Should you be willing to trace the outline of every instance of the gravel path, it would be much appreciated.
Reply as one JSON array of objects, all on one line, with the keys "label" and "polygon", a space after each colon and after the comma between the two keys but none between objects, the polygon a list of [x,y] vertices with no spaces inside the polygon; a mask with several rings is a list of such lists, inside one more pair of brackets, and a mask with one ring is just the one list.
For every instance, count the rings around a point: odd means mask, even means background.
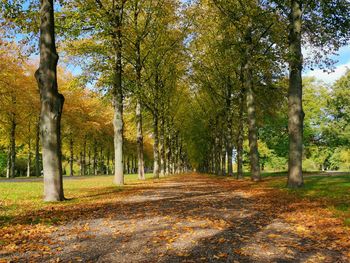
[{"label": "gravel path", "polygon": [[[116,200],[100,203],[81,211],[81,215],[59,226],[50,236],[49,252],[45,255],[34,257],[37,262],[235,262],[349,262],[349,258],[337,248],[328,248],[332,242],[331,238],[325,240],[320,244],[313,226],[305,226],[306,230],[286,219],[286,213],[293,218],[293,213],[298,213],[297,205],[286,206],[282,196],[277,201],[274,189],[255,189],[251,182],[220,179],[199,175],[169,177],[152,184],[138,186],[134,189],[127,189],[125,194]],[[33,251],[17,254],[16,261],[28,261],[33,258]]]}]

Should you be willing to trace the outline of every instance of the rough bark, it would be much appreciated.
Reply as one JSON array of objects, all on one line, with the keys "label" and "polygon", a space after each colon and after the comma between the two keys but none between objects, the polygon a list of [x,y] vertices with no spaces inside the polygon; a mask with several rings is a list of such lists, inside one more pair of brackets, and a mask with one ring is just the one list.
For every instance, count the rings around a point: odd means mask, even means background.
[{"label": "rough bark", "polygon": [[300,187],[303,185],[302,162],[303,125],[304,114],[302,106],[302,65],[301,36],[302,12],[301,1],[291,0],[290,26],[289,41],[289,45],[290,59],[289,63],[290,71],[289,84],[288,103],[289,107],[288,116],[289,146],[288,180],[287,186],[293,188]]},{"label": "rough bark", "polygon": [[141,103],[138,99],[136,106],[136,115],[137,135],[137,145],[138,165],[138,177],[140,180],[144,180],[145,179],[144,172],[144,162],[143,145],[143,141],[142,122],[142,116]]},{"label": "rough bark", "polygon": [[244,95],[243,91],[242,91],[239,97],[239,112],[238,123],[239,121],[238,128],[237,147],[237,179],[242,179],[243,177],[243,151],[244,131],[244,125],[243,114],[244,106],[243,108],[244,102]]},{"label": "rough bark", "polygon": [[122,35],[124,5],[125,1],[123,1],[116,6],[114,22],[113,44],[114,50],[114,77],[112,91],[112,102],[114,110],[113,124],[114,130],[114,178],[113,182],[117,185],[124,185],[123,156],[123,140],[124,142],[123,133],[124,126],[123,119],[123,87],[122,83],[123,67],[122,63],[123,37],[123,33]]},{"label": "rough bark", "polygon": [[55,45],[54,20],[54,13],[53,0],[41,0],[40,13],[41,20],[40,27],[40,64],[38,69],[35,74],[36,79],[39,87],[41,104],[40,126],[42,146],[44,181],[44,201],[60,201],[64,200],[62,173],[61,150],[61,137],[60,128],[61,117],[64,101],[63,95],[58,92],[57,81],[57,67],[58,57]]},{"label": "rough bark", "polygon": [[250,161],[251,179],[255,181],[261,180],[260,169],[258,149],[257,134],[255,106],[255,102],[254,93],[252,87],[252,74],[248,73],[247,85],[246,94],[247,109],[248,125],[248,136],[250,152]]}]

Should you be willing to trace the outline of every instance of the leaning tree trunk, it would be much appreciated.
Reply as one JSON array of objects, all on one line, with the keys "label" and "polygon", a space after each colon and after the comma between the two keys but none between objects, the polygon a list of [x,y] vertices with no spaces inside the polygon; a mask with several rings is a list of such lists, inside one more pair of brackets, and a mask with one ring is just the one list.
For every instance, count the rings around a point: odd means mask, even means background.
[{"label": "leaning tree trunk", "polygon": [[141,103],[138,98],[136,108],[136,115],[137,135],[137,145],[138,165],[138,177],[140,180],[144,180],[145,179],[144,170],[144,162],[143,145],[143,141],[142,122],[142,116]]},{"label": "leaning tree trunk", "polygon": [[74,154],[74,147],[73,147],[74,145],[73,138],[70,138],[70,157],[69,161],[70,167],[70,176],[73,176],[74,174],[73,168]]},{"label": "leaning tree trunk", "polygon": [[159,178],[159,146],[158,121],[158,114],[156,110],[155,111],[153,114],[153,134],[154,140],[153,151],[154,161],[153,170],[153,174],[154,178]]},{"label": "leaning tree trunk", "polygon": [[244,102],[244,94],[242,90],[239,96],[239,112],[238,123],[239,121],[238,128],[237,148],[237,179],[242,179],[243,177],[243,151],[244,131],[244,125],[243,114],[244,106],[243,108]]},{"label": "leaning tree trunk", "polygon": [[41,113],[40,124],[43,160],[44,182],[44,201],[60,201],[64,200],[62,173],[61,150],[61,139],[60,128],[61,117],[64,101],[63,95],[58,92],[57,81],[57,67],[58,57],[55,45],[54,20],[54,11],[53,0],[41,0],[40,17],[41,15],[40,34],[40,64],[38,69],[35,74],[36,79],[39,87],[41,103]]},{"label": "leaning tree trunk", "polygon": [[246,100],[247,106],[248,128],[248,136],[250,152],[250,161],[251,175],[251,179],[255,181],[261,181],[260,169],[258,149],[257,134],[256,120],[255,99],[253,89],[253,79],[252,81],[253,76],[252,71],[249,64],[247,64],[246,71],[246,77],[245,81],[246,85]]},{"label": "leaning tree trunk", "polygon": [[302,62],[301,39],[302,10],[301,1],[291,0],[291,6],[289,44],[290,59],[289,63],[290,69],[288,103],[289,107],[288,116],[289,146],[288,180],[287,186],[293,188],[300,187],[303,185],[302,164],[302,152],[303,130],[303,124],[304,114],[302,106]]}]

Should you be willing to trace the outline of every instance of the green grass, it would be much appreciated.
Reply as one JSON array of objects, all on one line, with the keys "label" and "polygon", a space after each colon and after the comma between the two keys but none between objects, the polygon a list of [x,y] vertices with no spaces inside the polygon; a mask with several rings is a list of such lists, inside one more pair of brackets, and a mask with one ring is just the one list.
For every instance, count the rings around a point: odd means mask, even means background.
[{"label": "green grass", "polygon": [[[314,201],[318,200],[323,201],[334,214],[334,215],[343,219],[346,226],[350,226],[350,174],[344,173],[340,175],[335,175],[317,172],[304,171],[304,181],[305,185],[299,189],[289,189],[286,187],[287,179],[287,172],[280,171],[282,172],[262,172],[262,178],[265,183],[262,185],[266,185],[269,187],[280,189],[289,193],[297,196],[300,198],[305,198]],[[248,180],[251,174],[245,171],[244,178]],[[255,187],[261,187],[260,182]],[[233,181],[236,175],[233,176]],[[226,176],[221,178],[227,178]]]},{"label": "green grass", "polygon": [[301,198],[306,198],[310,200],[315,201],[319,200],[324,202],[333,213],[338,217],[343,218],[345,225],[350,225],[350,174],[338,175],[315,175],[314,174],[304,177],[304,186],[299,189],[286,189],[286,173],[283,177],[277,178],[271,178],[268,181],[268,185],[274,188],[278,188],[288,192],[296,195]]},{"label": "green grass", "polygon": [[[35,211],[53,206],[51,205],[53,204],[42,202],[43,192],[43,181],[32,182],[24,180],[21,182],[7,182],[4,180],[0,180],[0,224],[8,223],[17,216],[25,214],[29,211]],[[112,193],[121,191],[124,187],[115,186],[112,181],[114,176],[87,176],[85,177],[76,177],[78,178],[64,180],[64,188],[65,196],[68,200],[58,205],[65,206],[82,202],[92,202],[95,200]],[[137,174],[125,175],[125,187],[129,187],[138,182]],[[146,180],[151,179],[153,175],[151,174],[146,174]],[[40,221],[40,218],[39,218],[30,223],[36,223]],[[52,219],[53,222],[56,219]]]}]

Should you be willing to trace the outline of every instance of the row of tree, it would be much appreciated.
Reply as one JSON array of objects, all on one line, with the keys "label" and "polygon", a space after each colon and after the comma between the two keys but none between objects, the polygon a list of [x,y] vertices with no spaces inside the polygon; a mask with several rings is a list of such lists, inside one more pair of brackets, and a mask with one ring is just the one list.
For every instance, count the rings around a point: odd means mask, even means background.
[{"label": "row of tree", "polygon": [[[349,41],[349,4],[347,0],[309,1],[305,3],[299,0],[250,1],[230,0],[200,0],[189,3],[176,0],[89,0],[81,1],[65,0],[55,5],[53,0],[34,1],[29,4],[22,0],[1,2],[1,23],[7,31],[2,32],[5,37],[14,37],[32,50],[38,47],[40,58],[39,67],[35,74],[40,93],[40,118],[35,114],[27,127],[37,127],[41,138],[44,181],[44,199],[48,201],[64,200],[62,177],[62,158],[68,155],[72,172],[74,157],[78,152],[81,174],[113,171],[115,184],[124,185],[124,171],[134,168],[135,163],[129,160],[137,158],[137,170],[140,179],[144,179],[145,165],[145,138],[152,138],[153,172],[156,179],[161,174],[184,171],[192,167],[202,171],[233,175],[233,158],[237,158],[237,173],[240,178],[243,172],[245,134],[248,134],[249,161],[252,180],[261,180],[260,168],[265,162],[258,150],[258,143],[273,125],[267,125],[288,112],[288,137],[283,142],[288,149],[288,186],[293,187],[303,186],[302,170],[304,115],[302,100],[302,69],[306,62],[310,65],[328,63],[326,56]],[[15,111],[5,110],[8,116],[9,162],[15,164],[14,134],[19,117],[16,96],[10,95],[10,105]],[[58,56],[56,45],[68,64],[75,64],[82,72],[79,78],[74,78],[63,72],[57,71]],[[314,48],[312,59],[308,61],[302,57],[302,43]],[[62,144],[67,145],[66,153],[62,157]],[[32,81],[28,70],[22,73]],[[15,79],[14,85],[25,86]],[[68,83],[67,94],[63,83]],[[84,85],[92,92],[83,90]]]},{"label": "row of tree", "polygon": [[[196,100],[193,107],[198,109],[196,118],[200,119],[198,126],[205,127],[203,131],[207,142],[204,146],[200,140],[194,147],[201,147],[202,155],[200,166],[201,170],[219,174],[232,174],[232,161],[233,147],[236,151],[238,178],[242,177],[244,136],[245,126],[247,126],[251,177],[258,182],[261,178],[261,160],[258,149],[258,140],[265,127],[260,132],[259,127],[266,125],[266,119],[275,119],[283,108],[285,115],[288,111],[288,136],[285,140],[284,145],[289,141],[288,160],[288,187],[299,187],[303,185],[302,167],[303,149],[304,112],[302,102],[302,74],[303,66],[327,66],[328,60],[327,55],[349,41],[349,20],[347,16],[350,6],[348,1],[309,1],[305,3],[297,0],[285,1],[243,1],[236,0],[226,1],[214,0],[210,1],[203,0],[195,3],[189,11],[193,17],[192,38],[189,47],[191,54],[191,78]],[[308,59],[303,60],[302,47],[304,43],[315,50]],[[288,69],[290,78],[285,75]],[[281,135],[281,131],[273,130]]]},{"label": "row of tree", "polygon": [[[177,13],[180,3],[176,1],[112,1],[104,3],[100,1],[63,1],[58,11],[54,12],[56,7],[52,0],[43,0],[39,5],[31,4],[25,7],[15,3],[2,5],[6,25],[11,33],[40,33],[39,49],[40,57],[39,69],[34,73],[39,87],[41,107],[39,124],[42,149],[42,158],[44,178],[44,199],[48,201],[64,200],[62,176],[62,144],[67,141],[71,171],[73,171],[74,146],[79,144],[81,173],[86,174],[86,158],[92,150],[93,173],[97,173],[97,152],[102,150],[107,157],[106,170],[109,170],[109,157],[113,158],[114,183],[121,185],[124,183],[124,172],[130,164],[130,153],[127,149],[132,147],[125,138],[135,129],[137,162],[139,178],[144,179],[145,162],[143,121],[148,121],[152,128],[154,177],[159,178],[159,174],[184,171],[189,165],[175,122],[179,100],[175,95],[183,89],[180,76],[184,70],[182,48],[185,35]],[[67,78],[67,74],[57,71],[58,56],[56,49],[56,38],[66,58],[79,63],[83,73],[78,80],[72,79],[66,94],[60,78]],[[80,80],[90,83],[100,95],[82,90],[79,86]],[[131,117],[135,125],[130,124],[130,131],[125,125],[125,112],[129,112],[133,107],[135,113]],[[113,152],[110,156],[110,129],[109,124],[113,125],[115,131],[112,135],[114,144]],[[38,12],[41,18],[40,27],[36,28],[36,18],[30,15]],[[32,44],[33,38],[23,38],[27,46]],[[113,101],[111,112],[105,101]],[[100,153],[100,167],[104,161],[103,153]],[[24,24],[19,14],[28,18]],[[91,104],[89,109],[82,108],[84,104]]]}]

